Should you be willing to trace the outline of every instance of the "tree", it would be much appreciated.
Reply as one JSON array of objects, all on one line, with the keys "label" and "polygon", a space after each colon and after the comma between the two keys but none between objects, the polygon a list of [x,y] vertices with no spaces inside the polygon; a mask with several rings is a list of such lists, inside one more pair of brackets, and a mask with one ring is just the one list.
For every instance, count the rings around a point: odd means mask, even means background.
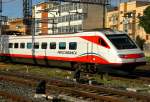
[{"label": "tree", "polygon": [[143,50],[143,46],[145,42],[145,40],[141,38],[139,37],[141,36],[137,36],[136,38],[136,42],[141,49]]},{"label": "tree", "polygon": [[140,16],[139,19],[139,25],[144,28],[145,32],[149,34],[150,34],[150,6],[149,6],[144,10],[143,15],[144,16]]}]

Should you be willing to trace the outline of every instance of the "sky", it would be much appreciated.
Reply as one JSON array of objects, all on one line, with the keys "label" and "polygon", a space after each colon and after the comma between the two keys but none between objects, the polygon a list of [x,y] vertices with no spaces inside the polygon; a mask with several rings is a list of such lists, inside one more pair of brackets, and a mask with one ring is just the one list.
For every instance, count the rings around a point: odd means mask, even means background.
[{"label": "sky", "polygon": [[[7,16],[9,16],[11,18],[16,18],[23,17],[23,8],[22,4],[23,0],[2,0],[2,15]],[[32,0],[33,2],[33,4],[35,4],[44,0]]]},{"label": "sky", "polygon": [[[3,5],[2,12],[3,10],[2,15],[7,16],[9,16],[11,18],[16,18],[23,17],[23,13],[22,10],[23,12],[22,1],[24,0],[2,0],[3,4],[1,5]],[[112,5],[117,5],[120,0],[110,0],[112,1]],[[39,2],[43,1],[45,0],[32,0],[33,4],[35,4]],[[121,0],[124,1],[128,1],[126,0]]]}]

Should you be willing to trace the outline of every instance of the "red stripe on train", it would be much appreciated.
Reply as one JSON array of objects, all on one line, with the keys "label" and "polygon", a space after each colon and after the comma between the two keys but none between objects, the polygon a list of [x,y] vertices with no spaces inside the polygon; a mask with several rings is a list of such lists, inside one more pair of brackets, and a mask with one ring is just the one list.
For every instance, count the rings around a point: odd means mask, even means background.
[{"label": "red stripe on train", "polygon": [[33,59],[31,58],[42,59],[55,60],[70,61],[83,62],[88,63],[86,62],[91,63],[106,64],[111,64],[106,60],[97,56],[92,55],[77,57],[72,58],[70,57],[63,57],[49,56],[34,56],[30,55],[18,54],[0,54],[2,56],[8,56],[16,58],[24,58]]}]

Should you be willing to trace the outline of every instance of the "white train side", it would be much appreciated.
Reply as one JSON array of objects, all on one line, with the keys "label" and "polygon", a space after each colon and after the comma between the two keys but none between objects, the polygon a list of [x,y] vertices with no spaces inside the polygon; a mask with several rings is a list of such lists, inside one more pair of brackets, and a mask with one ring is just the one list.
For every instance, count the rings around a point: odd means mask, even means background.
[{"label": "white train side", "polygon": [[[113,66],[121,68],[125,68],[130,70],[130,68],[133,69],[137,66],[142,65],[144,65],[146,62],[143,52],[140,49],[128,36],[128,35],[121,32],[110,30],[105,30],[101,31],[96,31],[84,32],[72,34],[54,35],[37,36],[31,37],[33,36],[9,36],[5,35],[1,36],[0,54],[0,58],[2,61],[6,61],[19,62],[36,64],[43,65],[59,65],[61,66],[66,65],[79,67],[84,65],[89,67],[87,68],[94,68],[100,65]],[[127,66],[129,67],[124,67]]]}]

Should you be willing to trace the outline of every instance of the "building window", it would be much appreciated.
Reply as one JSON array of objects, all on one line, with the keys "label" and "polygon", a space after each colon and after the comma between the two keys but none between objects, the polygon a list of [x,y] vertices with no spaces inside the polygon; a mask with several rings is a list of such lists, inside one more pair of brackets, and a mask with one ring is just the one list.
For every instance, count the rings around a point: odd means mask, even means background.
[{"label": "building window", "polygon": [[59,26],[58,31],[58,33],[61,33],[61,28]]},{"label": "building window", "polygon": [[20,43],[20,48],[23,48],[21,49],[25,48],[25,43]]},{"label": "building window", "polygon": [[27,49],[32,49],[32,43],[27,43]]},{"label": "building window", "polygon": [[9,48],[13,48],[13,43],[9,43]]},{"label": "building window", "polygon": [[64,42],[60,42],[59,45],[59,49],[66,49],[66,43]]},{"label": "building window", "polygon": [[69,21],[70,20],[70,16],[68,16],[70,15],[66,16],[66,21]]},{"label": "building window", "polygon": [[118,17],[114,16],[112,18],[112,23],[115,24],[117,23],[117,18]]},{"label": "building window", "polygon": [[72,15],[74,16],[74,20],[78,20],[78,15]]},{"label": "building window", "polygon": [[77,43],[75,42],[70,42],[69,45],[69,50],[76,50],[77,48]]},{"label": "building window", "polygon": [[128,25],[129,29],[132,29],[132,25],[134,24],[130,23]]},{"label": "building window", "polygon": [[69,21],[72,21],[73,19],[73,15],[69,15]]},{"label": "building window", "polygon": [[109,22],[111,22],[112,17],[109,17]]},{"label": "building window", "polygon": [[41,46],[42,49],[47,49],[47,43],[45,42],[43,42]]},{"label": "building window", "polygon": [[78,25],[78,31],[81,31],[82,29],[82,25]]},{"label": "building window", "polygon": [[78,20],[83,20],[84,19],[84,15],[80,14],[78,16]]},{"label": "building window", "polygon": [[14,48],[18,48],[18,43],[14,43]]},{"label": "building window", "polygon": [[70,28],[70,32],[74,32],[74,27],[72,25]]},{"label": "building window", "polygon": [[66,32],[69,32],[69,27],[66,27],[65,31],[66,29]]},{"label": "building window", "polygon": [[124,24],[123,27],[123,31],[128,32],[128,24]]},{"label": "building window", "polygon": [[74,26],[74,32],[77,32],[78,31],[78,27],[77,29],[78,26]]},{"label": "building window", "polygon": [[50,49],[56,49],[56,42],[51,42],[50,45]]},{"label": "building window", "polygon": [[77,9],[81,9],[81,4],[79,3],[77,3]]}]

